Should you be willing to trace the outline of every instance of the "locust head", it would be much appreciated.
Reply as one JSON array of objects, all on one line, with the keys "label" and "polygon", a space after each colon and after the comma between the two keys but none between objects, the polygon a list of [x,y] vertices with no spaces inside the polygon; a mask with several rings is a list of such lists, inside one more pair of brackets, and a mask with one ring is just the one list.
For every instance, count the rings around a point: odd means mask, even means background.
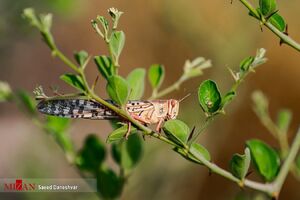
[{"label": "locust head", "polygon": [[177,100],[172,99],[168,100],[168,119],[176,119],[177,116],[179,111],[179,101]]},{"label": "locust head", "polygon": [[176,119],[177,115],[178,117],[179,109],[179,103],[185,99],[190,96],[190,93],[188,94],[181,99],[179,100],[172,99],[168,100],[168,109],[167,118],[170,119]]}]

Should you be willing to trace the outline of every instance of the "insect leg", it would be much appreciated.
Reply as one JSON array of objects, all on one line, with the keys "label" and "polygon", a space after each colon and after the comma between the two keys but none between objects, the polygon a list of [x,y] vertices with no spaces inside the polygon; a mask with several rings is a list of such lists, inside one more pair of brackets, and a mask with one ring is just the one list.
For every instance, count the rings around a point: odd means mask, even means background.
[{"label": "insect leg", "polygon": [[142,118],[136,114],[132,113],[130,115],[136,120],[145,124],[149,124],[151,123],[147,120]]},{"label": "insect leg", "polygon": [[155,130],[160,133],[161,131],[161,126],[164,120],[164,118],[161,118],[158,123]]},{"label": "insect leg", "polygon": [[128,140],[128,137],[131,131],[131,122],[128,121],[127,124],[128,124],[128,128],[126,134],[125,135],[125,139]]}]

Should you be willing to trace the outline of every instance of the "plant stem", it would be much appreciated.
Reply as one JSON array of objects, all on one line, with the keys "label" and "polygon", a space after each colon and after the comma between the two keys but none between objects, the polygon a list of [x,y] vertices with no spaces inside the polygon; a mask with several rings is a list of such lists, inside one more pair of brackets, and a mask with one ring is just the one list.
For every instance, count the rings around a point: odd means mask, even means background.
[{"label": "plant stem", "polygon": [[299,128],[294,139],[294,141],[290,149],[290,151],[284,163],[283,164],[281,169],[278,175],[273,184],[274,184],[274,196],[278,196],[282,187],[283,184],[293,163],[299,151],[300,145],[300,128]]},{"label": "plant stem", "polygon": [[58,57],[68,66],[75,71],[75,72],[80,73],[80,71],[78,67],[70,60],[55,46],[52,52],[54,53],[52,54]]},{"label": "plant stem", "polygon": [[206,118],[204,123],[201,127],[197,134],[194,135],[188,143],[189,147],[193,142],[197,141],[196,140],[199,136],[211,123],[214,119],[214,117],[212,116],[210,117],[208,117]]},{"label": "plant stem", "polygon": [[279,30],[269,22],[262,16],[259,15],[259,14],[250,3],[246,0],[240,0],[240,1],[255,17],[257,19],[261,21],[261,23],[274,33],[277,37],[279,37],[282,42],[288,45],[296,50],[300,52],[300,44],[298,43],[286,34],[287,33],[282,32]]},{"label": "plant stem", "polygon": [[181,77],[170,86],[159,92],[153,92],[152,96],[148,99],[150,100],[157,99],[166,95],[174,91],[179,89],[181,84],[185,81],[187,80],[183,74]]}]

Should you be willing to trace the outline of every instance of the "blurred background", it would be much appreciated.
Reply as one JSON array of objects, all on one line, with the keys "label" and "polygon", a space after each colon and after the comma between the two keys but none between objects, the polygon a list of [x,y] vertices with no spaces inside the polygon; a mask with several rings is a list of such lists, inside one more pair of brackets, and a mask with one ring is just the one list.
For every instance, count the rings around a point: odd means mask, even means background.
[{"label": "blurred background", "polygon": [[[195,92],[202,80],[210,78],[215,80],[220,86],[220,91],[226,92],[233,81],[226,67],[237,68],[239,63],[244,57],[255,54],[256,50],[261,47],[266,48],[269,61],[248,77],[239,90],[238,96],[227,109],[227,116],[220,116],[200,138],[200,142],[210,151],[213,162],[226,169],[233,153],[243,153],[245,141],[254,137],[262,139],[276,148],[276,142],[260,123],[252,110],[251,93],[256,89],[262,90],[270,100],[270,110],[273,117],[280,108],[291,108],[294,117],[289,135],[292,139],[299,123],[300,111],[299,100],[300,54],[286,45],[280,46],[277,38],[265,28],[261,33],[258,22],[248,16],[246,9],[236,0],[230,5],[230,1],[160,0],[147,1],[51,0],[36,1],[32,0],[0,0],[0,80],[8,82],[13,89],[24,89],[30,92],[38,85],[43,85],[47,93],[53,85],[59,86],[61,92],[73,91],[60,80],[59,76],[69,70],[59,60],[51,57],[49,50],[41,40],[39,34],[21,18],[21,11],[27,7],[34,7],[38,13],[43,12],[54,12],[54,25],[52,31],[60,49],[71,57],[75,50],[86,49],[91,55],[99,55],[107,53],[106,46],[91,28],[90,21],[99,14],[108,16],[106,10],[111,7],[116,7],[124,13],[119,26],[126,33],[126,43],[121,59],[120,73],[125,76],[135,67],[148,67],[154,63],[164,64],[166,71],[166,77],[162,88],[174,82],[181,74],[185,60],[201,56],[212,60],[213,68],[206,70],[203,76],[185,83],[180,90],[166,97],[178,99],[192,92],[191,97],[181,103],[179,119],[183,120],[190,126],[200,126],[203,119],[203,114],[197,100]],[[210,175],[208,169],[186,161],[161,142],[150,138],[145,141],[144,157],[130,178],[121,199],[174,199],[203,199],[207,200],[224,199],[254,199],[256,193],[247,189],[242,191],[237,185],[215,174]],[[34,126],[30,120],[11,103],[0,104],[0,178],[76,178],[80,177],[75,169],[69,165],[60,149],[53,139]],[[77,120],[70,130],[76,147],[80,148],[84,139],[88,133],[95,133],[105,140],[111,128],[107,121]],[[289,33],[295,40],[300,41],[299,1],[292,0],[278,2],[281,14],[285,17],[289,27]],[[55,197],[61,199],[98,199],[95,194],[75,193],[44,194],[16,193],[14,194],[1,194],[0,199],[51,199]],[[280,199],[300,200],[299,183],[290,175],[283,188]],[[89,80],[93,81],[98,72],[92,61],[87,70]],[[104,80],[100,80],[97,90],[101,96],[105,96]],[[148,85],[144,99],[148,98],[151,92]]]}]

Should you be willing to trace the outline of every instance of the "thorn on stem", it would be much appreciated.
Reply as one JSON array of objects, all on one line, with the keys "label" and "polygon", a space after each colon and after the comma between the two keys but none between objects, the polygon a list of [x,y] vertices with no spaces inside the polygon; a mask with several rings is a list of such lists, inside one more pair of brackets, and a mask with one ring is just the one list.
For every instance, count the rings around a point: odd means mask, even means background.
[{"label": "thorn on stem", "polygon": [[93,84],[91,88],[93,91],[98,81],[99,77],[99,75],[97,75],[96,79],[95,79]]},{"label": "thorn on stem", "polygon": [[245,176],[246,178],[253,173],[253,171],[249,171]]},{"label": "thorn on stem", "polygon": [[262,33],[263,32],[263,28],[261,23],[260,25],[260,29]]},{"label": "thorn on stem", "polygon": [[289,35],[288,32],[288,24],[286,24],[285,31],[283,33],[288,36]]},{"label": "thorn on stem", "polygon": [[195,125],[190,133],[188,138],[188,142],[192,139],[195,131],[196,126],[195,128]]},{"label": "thorn on stem", "polygon": [[212,171],[213,170],[209,169],[209,176],[212,176]]}]

